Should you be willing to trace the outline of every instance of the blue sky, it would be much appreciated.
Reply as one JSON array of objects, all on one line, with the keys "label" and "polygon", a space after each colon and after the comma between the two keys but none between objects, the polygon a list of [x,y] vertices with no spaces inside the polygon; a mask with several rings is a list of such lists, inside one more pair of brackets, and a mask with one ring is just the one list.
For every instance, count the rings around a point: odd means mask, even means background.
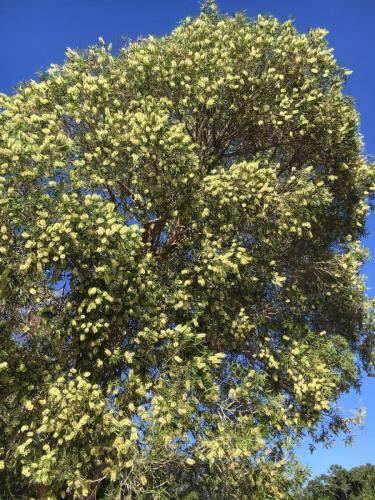
[{"label": "blue sky", "polygon": [[[17,82],[33,78],[36,71],[47,69],[50,64],[63,62],[66,47],[81,48],[97,42],[99,36],[112,43],[115,49],[120,46],[122,37],[134,38],[151,34],[160,35],[168,33],[184,17],[198,14],[200,3],[196,0],[10,0],[0,0],[0,18],[1,22],[0,39],[0,92],[10,93]],[[317,0],[310,2],[299,0],[218,0],[220,10],[230,13],[245,9],[250,17],[262,13],[272,14],[282,20],[292,17],[301,31],[314,27],[323,27],[329,30],[328,39],[340,64],[354,71],[344,91],[354,96],[361,116],[361,130],[365,140],[366,153],[375,155],[375,39],[373,33],[375,18],[375,0]],[[362,395],[352,394],[342,397],[342,405],[349,416],[351,410],[359,405],[367,408],[364,431],[357,430],[355,445],[349,449],[339,442],[328,450],[319,448],[312,456],[308,451],[307,445],[303,444],[298,451],[302,461],[310,466],[315,474],[323,472],[334,462],[350,467],[367,462],[375,463],[375,379],[364,378]],[[364,242],[375,256],[375,212],[368,219],[369,235]],[[369,262],[364,270],[368,277],[369,294],[375,297],[375,265]]]}]

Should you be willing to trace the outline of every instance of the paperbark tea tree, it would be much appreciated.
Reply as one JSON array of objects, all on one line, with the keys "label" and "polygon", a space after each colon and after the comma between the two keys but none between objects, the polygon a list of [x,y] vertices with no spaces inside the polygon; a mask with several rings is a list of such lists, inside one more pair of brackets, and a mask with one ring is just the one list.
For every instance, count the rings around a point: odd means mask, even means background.
[{"label": "paperbark tea tree", "polygon": [[38,80],[20,85],[13,96],[1,95],[0,132],[0,377],[0,457],[2,496],[50,498],[180,498],[287,498],[300,471],[288,452],[295,439],[307,433],[322,442],[351,427],[336,405],[339,395],[358,385],[362,369],[371,370],[372,334],[368,303],[360,267],[366,254],[358,240],[362,235],[375,171],[364,156],[353,100],[341,92],[349,71],[337,64],[320,28],[300,35],[289,20],[282,24],[272,17],[220,16],[214,4],[207,3],[198,18],[185,20],[169,36],[136,40],[114,56],[104,42],[80,52],[68,49],[66,63],[53,66]]}]

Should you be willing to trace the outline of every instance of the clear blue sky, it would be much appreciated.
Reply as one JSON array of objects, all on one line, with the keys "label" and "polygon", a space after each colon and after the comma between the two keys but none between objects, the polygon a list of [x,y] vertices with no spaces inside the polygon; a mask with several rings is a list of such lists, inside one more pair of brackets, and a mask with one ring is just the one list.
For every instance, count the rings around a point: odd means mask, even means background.
[{"label": "clear blue sky", "polygon": [[[0,0],[0,19],[1,23],[0,38],[0,92],[10,93],[17,82],[32,78],[36,71],[46,69],[50,64],[63,62],[66,47],[84,47],[97,42],[99,36],[113,43],[115,50],[121,43],[121,37],[127,36],[133,38],[150,34],[160,35],[168,33],[184,17],[199,14],[199,4],[198,0]],[[375,155],[375,39],[373,32],[375,21],[375,0],[316,0],[312,2],[300,0],[217,0],[221,10],[230,13],[245,9],[250,16],[255,16],[259,13],[273,14],[281,20],[293,17],[299,30],[306,30],[311,27],[323,27],[329,30],[328,40],[335,50],[336,57],[342,65],[353,70],[345,91],[354,96],[361,116],[361,130],[364,136],[367,153]],[[364,431],[357,431],[357,438],[353,447],[348,448],[339,442],[329,450],[319,449],[311,456],[306,445],[301,446],[299,454],[304,463],[310,465],[315,474],[325,471],[330,464],[337,463],[350,467],[367,462],[375,463],[375,379],[364,379],[362,395],[351,394],[342,398],[342,404],[349,414],[351,409],[361,404],[367,408]],[[375,256],[375,212],[368,220],[369,236],[365,241]],[[369,294],[375,296],[375,265],[370,263],[364,268],[368,278]]]}]

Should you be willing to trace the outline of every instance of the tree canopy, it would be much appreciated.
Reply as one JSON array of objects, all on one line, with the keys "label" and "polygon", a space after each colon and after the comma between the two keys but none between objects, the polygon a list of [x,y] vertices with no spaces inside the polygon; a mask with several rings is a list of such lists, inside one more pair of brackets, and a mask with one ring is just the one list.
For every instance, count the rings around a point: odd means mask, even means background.
[{"label": "tree canopy", "polygon": [[375,465],[367,464],[347,470],[339,465],[332,465],[329,469],[327,474],[323,474],[310,481],[305,489],[303,498],[307,500],[372,500],[375,496]]},{"label": "tree canopy", "polygon": [[2,495],[33,495],[42,498],[93,498],[95,494],[115,498],[296,498],[294,488],[304,474],[291,453],[294,441],[305,434],[322,443],[350,430],[351,420],[344,417],[336,403],[342,393],[358,387],[362,370],[372,371],[373,334],[371,310],[360,269],[367,253],[361,244],[375,171],[364,155],[353,99],[342,92],[349,71],[337,64],[320,28],[301,35],[290,21],[282,23],[265,15],[253,20],[240,13],[232,17],[218,13],[215,5],[208,1],[197,18],[184,20],[169,36],[140,38],[113,55],[104,41],[83,51],[68,49],[64,65],[53,65],[39,79],[20,84],[13,95],[0,95],[0,459]]}]

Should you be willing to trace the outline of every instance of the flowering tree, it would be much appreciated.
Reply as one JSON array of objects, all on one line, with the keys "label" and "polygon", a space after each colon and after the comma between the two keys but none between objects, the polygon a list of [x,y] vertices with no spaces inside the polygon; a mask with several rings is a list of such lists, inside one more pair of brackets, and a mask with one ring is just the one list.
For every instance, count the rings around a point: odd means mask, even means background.
[{"label": "flowering tree", "polygon": [[221,16],[209,1],[196,19],[187,19],[167,37],[142,39],[128,45],[114,57],[103,42],[82,52],[68,50],[65,65],[53,65],[39,80],[20,85],[13,96],[0,96],[0,378],[0,460],[3,496],[29,494],[43,498],[89,498],[106,494],[108,498],[287,498],[301,471],[289,452],[296,438],[308,433],[314,439],[326,442],[341,431],[348,433],[351,426],[335,405],[341,393],[358,386],[361,369],[371,370],[372,330],[364,283],[359,271],[366,253],[358,241],[363,233],[374,170],[363,155],[357,115],[350,97],[341,94],[348,72],[337,64],[320,28],[300,35],[289,21],[283,24],[271,17]]}]

